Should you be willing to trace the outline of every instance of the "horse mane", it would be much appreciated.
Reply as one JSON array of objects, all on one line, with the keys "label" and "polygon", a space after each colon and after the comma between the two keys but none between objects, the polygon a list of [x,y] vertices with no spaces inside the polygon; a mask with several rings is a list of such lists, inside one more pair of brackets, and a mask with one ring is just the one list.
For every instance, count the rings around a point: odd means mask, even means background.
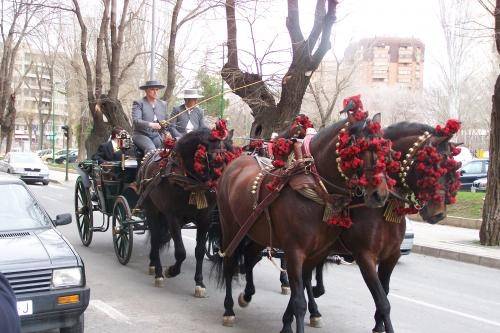
[{"label": "horse mane", "polygon": [[403,122],[395,123],[384,129],[384,137],[391,140],[395,140],[401,137],[402,135],[407,136],[416,135],[420,135],[427,131],[430,133],[435,134],[435,129],[428,125],[420,123],[403,121]]},{"label": "horse mane", "polygon": [[211,135],[211,130],[205,127],[191,131],[180,138],[177,142],[175,147],[175,151],[184,159],[193,159],[194,153],[197,149],[199,144],[203,144],[208,145]]}]

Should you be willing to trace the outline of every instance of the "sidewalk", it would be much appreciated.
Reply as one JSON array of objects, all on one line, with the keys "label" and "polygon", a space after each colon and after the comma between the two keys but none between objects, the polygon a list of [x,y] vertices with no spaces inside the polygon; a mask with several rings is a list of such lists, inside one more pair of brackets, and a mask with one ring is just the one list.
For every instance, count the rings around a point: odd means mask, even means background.
[{"label": "sidewalk", "polygon": [[61,171],[53,169],[54,168],[49,168],[49,178],[50,182],[54,183],[63,184],[67,184],[74,185],[78,176],[78,174],[74,173],[74,170],[69,170],[68,175],[68,181],[65,181],[65,171]]},{"label": "sidewalk", "polygon": [[413,252],[436,257],[460,261],[500,269],[500,247],[487,247],[479,245],[479,230],[470,229],[441,225],[433,225],[422,222],[413,223],[415,236],[413,250]]}]

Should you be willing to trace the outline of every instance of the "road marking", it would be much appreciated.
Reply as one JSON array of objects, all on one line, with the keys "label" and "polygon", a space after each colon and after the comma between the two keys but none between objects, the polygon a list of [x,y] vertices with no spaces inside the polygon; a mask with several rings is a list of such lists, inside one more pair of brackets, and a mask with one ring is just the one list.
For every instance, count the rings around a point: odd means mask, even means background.
[{"label": "road marking", "polygon": [[91,300],[89,304],[92,308],[93,307],[107,315],[109,317],[117,321],[124,322],[128,324],[131,324],[128,317],[110,305],[100,300]]},{"label": "road marking", "polygon": [[395,293],[389,293],[390,296],[420,305],[446,312],[459,316],[470,319],[480,322],[500,327],[500,322],[496,322],[491,320],[476,316],[443,307],[410,298],[394,294]]}]

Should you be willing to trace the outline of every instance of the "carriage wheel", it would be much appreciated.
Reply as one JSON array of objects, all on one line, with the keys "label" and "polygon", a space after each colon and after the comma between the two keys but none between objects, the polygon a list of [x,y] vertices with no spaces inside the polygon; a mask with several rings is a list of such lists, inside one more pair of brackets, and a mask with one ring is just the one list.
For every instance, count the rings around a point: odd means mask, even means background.
[{"label": "carriage wheel", "polygon": [[79,234],[81,241],[83,245],[88,246],[91,244],[93,235],[93,210],[90,193],[89,189],[84,186],[83,182],[81,177],[78,177],[75,187],[75,195],[74,199],[75,205],[75,215]]},{"label": "carriage wheel", "polygon": [[122,196],[118,196],[114,204],[112,222],[112,232],[114,248],[118,260],[122,265],[126,265],[129,261],[132,253],[133,243],[133,226],[126,222],[131,219],[131,211],[126,198]]}]

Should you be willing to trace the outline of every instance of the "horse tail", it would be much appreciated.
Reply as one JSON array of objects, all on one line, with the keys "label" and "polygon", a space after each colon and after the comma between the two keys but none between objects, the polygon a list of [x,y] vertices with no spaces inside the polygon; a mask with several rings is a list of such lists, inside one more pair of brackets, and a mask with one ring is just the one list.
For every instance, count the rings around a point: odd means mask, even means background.
[{"label": "horse tail", "polygon": [[[224,257],[219,254],[215,255],[212,261],[212,264],[210,276],[212,278],[215,273],[215,279],[217,283],[217,287],[222,289],[225,285],[225,269],[231,269],[231,277],[234,277],[239,271],[240,264],[244,259],[244,251],[246,244],[246,239],[243,239],[233,253],[231,257]],[[229,268],[225,266],[228,263],[232,263],[232,267]]]}]

